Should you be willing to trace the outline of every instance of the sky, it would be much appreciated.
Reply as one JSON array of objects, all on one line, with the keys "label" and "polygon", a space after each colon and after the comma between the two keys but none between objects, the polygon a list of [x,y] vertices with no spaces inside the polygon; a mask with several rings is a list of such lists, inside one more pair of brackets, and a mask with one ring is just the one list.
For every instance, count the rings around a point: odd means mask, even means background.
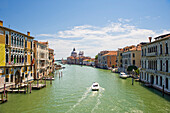
[{"label": "sky", "polygon": [[93,57],[103,50],[116,50],[123,47],[132,45],[136,45],[142,42],[149,42],[148,37],[155,37],[163,34],[170,33],[170,0],[28,0],[0,0],[1,7],[0,8],[0,18],[3,22],[5,27],[9,27],[15,30],[26,34],[28,30],[32,34],[30,35],[35,37],[35,40],[42,41],[49,41],[49,47],[55,50],[55,59],[59,59],[63,58],[66,59],[70,54],[74,47],[77,52],[84,51],[85,55]]}]

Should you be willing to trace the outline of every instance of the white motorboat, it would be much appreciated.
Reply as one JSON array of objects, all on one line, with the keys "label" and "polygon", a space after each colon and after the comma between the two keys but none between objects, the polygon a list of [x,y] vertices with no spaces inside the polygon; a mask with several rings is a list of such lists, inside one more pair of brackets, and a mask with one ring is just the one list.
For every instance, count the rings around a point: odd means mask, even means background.
[{"label": "white motorboat", "polygon": [[120,73],[120,78],[126,79],[127,77],[128,79],[128,75],[127,75],[123,72]]},{"label": "white motorboat", "polygon": [[98,91],[99,89],[99,84],[96,82],[94,82],[91,87],[92,91]]}]

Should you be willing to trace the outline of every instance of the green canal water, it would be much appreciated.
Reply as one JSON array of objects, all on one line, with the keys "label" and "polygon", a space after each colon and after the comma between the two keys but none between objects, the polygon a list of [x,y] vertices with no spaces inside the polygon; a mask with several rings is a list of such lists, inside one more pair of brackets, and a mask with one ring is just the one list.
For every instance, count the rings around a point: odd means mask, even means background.
[{"label": "green canal water", "polygon": [[[158,113],[166,113],[170,112],[170,96],[165,95],[164,99],[160,92],[151,88],[147,88],[137,82],[132,86],[131,83],[131,77],[125,80],[119,78],[119,74],[112,73],[108,70],[98,69],[90,67],[84,66],[83,67],[75,65],[63,65],[67,68],[57,71],[57,73],[62,71],[63,75],[60,79],[58,75],[59,74],[55,74],[55,79],[51,85],[47,81],[47,87],[41,90],[36,91],[32,91],[32,93],[26,94],[9,94],[9,101],[6,103],[0,105],[0,113],[115,113],[119,112],[122,113],[126,112],[141,113]],[[99,92],[93,92],[89,89],[94,81],[98,82],[101,88],[100,88]]]}]

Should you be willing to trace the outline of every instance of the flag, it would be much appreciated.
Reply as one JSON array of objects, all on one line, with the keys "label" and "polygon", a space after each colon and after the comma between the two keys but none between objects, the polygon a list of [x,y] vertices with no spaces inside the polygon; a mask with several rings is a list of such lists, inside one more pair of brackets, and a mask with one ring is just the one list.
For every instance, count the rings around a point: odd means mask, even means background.
[{"label": "flag", "polygon": [[14,59],[14,65],[16,62],[16,56]]},{"label": "flag", "polygon": [[24,57],[22,60],[22,63],[24,63]]}]

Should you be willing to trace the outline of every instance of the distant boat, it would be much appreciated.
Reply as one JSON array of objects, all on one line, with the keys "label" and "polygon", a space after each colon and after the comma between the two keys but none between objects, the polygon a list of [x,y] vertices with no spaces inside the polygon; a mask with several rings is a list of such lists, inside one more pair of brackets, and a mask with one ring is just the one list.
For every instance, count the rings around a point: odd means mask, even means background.
[{"label": "distant boat", "polygon": [[123,72],[120,73],[120,78],[126,79],[127,77],[128,79],[128,75],[127,75]]},{"label": "distant boat", "polygon": [[99,89],[99,84],[96,82],[94,82],[91,87],[92,91],[98,91]]}]

